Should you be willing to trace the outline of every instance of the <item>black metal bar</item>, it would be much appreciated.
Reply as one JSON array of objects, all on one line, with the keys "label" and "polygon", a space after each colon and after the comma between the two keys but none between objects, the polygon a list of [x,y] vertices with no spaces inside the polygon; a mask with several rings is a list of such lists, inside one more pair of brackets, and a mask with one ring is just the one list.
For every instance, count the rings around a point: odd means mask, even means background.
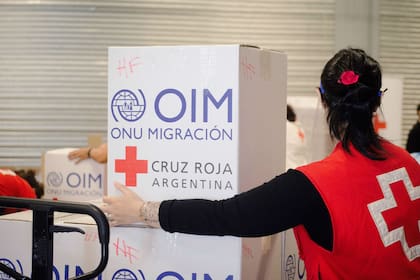
[{"label": "black metal bar", "polygon": [[52,255],[53,257],[53,233],[50,229],[54,222],[53,219],[53,212],[46,210],[42,210],[38,209],[37,211],[33,211],[33,221],[32,228],[33,226],[32,234],[33,238],[32,247],[32,271],[31,278],[35,280],[38,279],[52,280],[53,262]]},{"label": "black metal bar", "polygon": [[[87,203],[69,202],[41,199],[32,199],[12,197],[0,197],[0,206],[29,209],[33,210],[33,242],[32,247],[33,251],[32,270],[32,280],[51,280],[53,271],[53,233],[56,231],[67,231],[65,227],[55,227],[53,218],[54,212],[59,212],[76,213],[89,215],[95,220],[98,230],[99,241],[101,245],[101,257],[98,265],[94,270],[79,276],[72,278],[68,280],[86,280],[96,278],[106,267],[109,256],[109,224],[105,215],[97,206]],[[18,279],[16,276],[17,275],[23,279],[30,279],[16,272],[14,277]],[[68,227],[68,231],[81,231],[80,229]],[[1,265],[0,271],[6,272]]]},{"label": "black metal bar", "polygon": [[6,265],[0,262],[0,271],[4,272],[8,275],[12,277],[13,279],[20,280],[32,280],[29,277],[22,275]]}]

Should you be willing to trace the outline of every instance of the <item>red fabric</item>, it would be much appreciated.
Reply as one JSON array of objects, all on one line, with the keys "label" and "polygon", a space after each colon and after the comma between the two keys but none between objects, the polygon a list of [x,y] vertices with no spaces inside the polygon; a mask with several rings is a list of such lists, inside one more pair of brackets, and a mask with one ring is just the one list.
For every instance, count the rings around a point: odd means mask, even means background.
[{"label": "red fabric", "polygon": [[[0,169],[0,196],[9,196],[27,198],[36,198],[36,194],[34,189],[30,186],[28,182],[22,178],[16,175],[13,171],[9,170],[4,170]],[[5,209],[3,213],[6,214],[18,211],[15,209]]]},{"label": "red fabric", "polygon": [[351,154],[345,152],[339,143],[332,154],[324,160],[298,168],[302,172],[310,179],[321,195],[330,213],[333,227],[333,248],[331,252],[324,249],[311,240],[303,226],[296,227],[294,231],[298,243],[300,255],[305,262],[308,280],[317,279],[352,279],[363,280],[379,279],[383,280],[406,279],[420,279],[420,232],[419,228],[420,214],[420,165],[404,150],[385,141],[384,146],[389,155],[386,161],[372,161],[361,155],[355,149],[351,148]]}]

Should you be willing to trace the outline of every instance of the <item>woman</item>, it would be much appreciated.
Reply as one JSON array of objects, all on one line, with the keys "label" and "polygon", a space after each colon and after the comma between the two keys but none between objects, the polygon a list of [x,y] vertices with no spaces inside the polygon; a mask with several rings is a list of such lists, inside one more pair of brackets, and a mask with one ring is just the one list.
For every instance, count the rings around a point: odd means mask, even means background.
[{"label": "woman", "polygon": [[375,132],[371,117],[381,104],[381,71],[379,63],[359,49],[344,49],[335,54],[326,64],[321,75],[320,96],[326,110],[330,135],[339,141],[332,153],[323,160],[293,169],[258,187],[225,200],[213,201],[200,199],[172,200],[157,202],[145,202],[133,192],[121,185],[115,185],[123,194],[119,197],[105,197],[103,209],[110,217],[111,225],[141,222],[173,232],[207,235],[230,235],[243,237],[264,236],[294,228],[301,256],[305,263],[308,279],[420,279],[420,235],[418,223],[420,216],[420,166],[406,151],[379,137]]}]

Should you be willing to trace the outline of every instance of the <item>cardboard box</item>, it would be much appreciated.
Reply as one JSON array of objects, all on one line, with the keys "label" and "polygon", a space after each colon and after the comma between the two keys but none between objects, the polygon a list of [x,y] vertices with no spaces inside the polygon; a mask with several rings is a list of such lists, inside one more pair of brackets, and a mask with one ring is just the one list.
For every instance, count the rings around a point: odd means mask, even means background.
[{"label": "cardboard box", "polygon": [[[141,279],[145,280],[170,279],[203,279],[212,280],[221,279],[225,280],[242,279],[228,272],[237,264],[237,259],[228,257],[232,252],[238,250],[233,238],[220,237],[216,238],[210,238],[202,236],[193,240],[190,235],[178,234],[170,234],[158,229],[152,229],[135,225],[131,227],[117,227],[111,228],[109,248],[110,256],[108,264],[105,270],[96,280],[117,279],[117,275],[133,277],[124,279]],[[100,261],[100,250],[97,229],[92,218],[86,215],[55,212],[54,224],[79,228],[85,231],[84,235],[77,233],[54,233],[54,258],[53,279],[60,279],[67,280],[71,277],[80,275],[94,269]],[[298,257],[296,245],[292,231],[288,230],[282,233],[271,236],[263,240],[261,258],[257,260],[246,247],[242,248],[243,254],[248,255],[258,266],[257,279],[278,279],[297,280],[306,279],[306,273],[303,261]],[[27,276],[31,275],[32,249],[32,210],[0,216],[0,225],[3,237],[0,241],[0,261],[22,274]],[[189,264],[189,269],[178,269]],[[185,264],[185,258],[189,256],[190,260]],[[274,265],[278,271],[274,275]]]},{"label": "cardboard box", "polygon": [[306,161],[309,162],[321,160],[331,153],[332,149],[335,147],[334,142],[330,138],[328,126],[326,122],[326,117],[325,110],[322,106],[320,97],[315,95],[313,96],[288,96],[287,101],[293,108],[296,114],[297,120],[304,131],[307,151],[306,156]]},{"label": "cardboard box", "polygon": [[[120,181],[147,200],[160,200],[176,198],[199,198],[220,199],[227,198],[261,184],[285,170],[285,141],[287,58],[284,53],[241,45],[217,45],[211,46],[114,47],[109,48],[108,74],[109,84],[108,143],[108,182]],[[149,263],[144,272],[148,274],[170,269],[191,278],[191,273],[201,271],[198,275],[206,273],[216,279],[244,280],[267,279],[280,279],[280,261],[266,262],[267,266],[261,266],[262,242],[260,238],[211,237],[177,234],[169,235],[156,231],[153,236],[156,252],[162,252],[142,261]],[[182,252],[169,259],[164,255],[171,254],[174,246]],[[129,267],[136,268],[142,262],[135,260]],[[111,184],[108,189],[110,194],[118,194]],[[142,248],[149,245],[145,243],[138,246]],[[231,248],[225,252],[221,247]],[[188,244],[195,244],[195,250]],[[278,246],[269,250],[279,250]],[[142,234],[139,228],[137,235]]]},{"label": "cardboard box", "polygon": [[44,156],[43,178],[44,184],[44,198],[71,201],[88,201],[97,199],[101,199],[106,192],[107,183],[106,168],[106,164],[100,164],[91,159],[87,159],[77,163],[68,159],[68,153],[76,148],[63,148],[54,150],[47,151]]},{"label": "cardboard box", "polygon": [[[214,258],[215,253],[222,256],[238,249],[235,244],[231,242],[231,238],[221,238],[208,241],[206,237],[191,239],[186,235],[170,234],[158,229],[131,227],[116,227],[111,229],[109,249],[110,255],[108,264],[104,272],[96,279],[100,280],[123,279],[215,279],[237,279],[223,273],[209,270],[208,263],[218,263]],[[56,213],[53,224],[80,228],[85,231],[85,235],[75,232],[54,234],[54,244],[53,279],[60,279],[65,280],[91,271],[98,265],[100,258],[100,248],[97,230],[92,218],[86,215],[63,213]],[[32,250],[32,211],[25,211],[0,217],[0,225],[3,237],[0,241],[0,261],[24,275],[31,276]],[[184,263],[186,256],[193,257],[194,261],[187,270],[178,270],[178,267],[188,265]],[[234,265],[236,260],[228,258],[223,261],[223,266],[228,267]],[[207,246],[213,246],[213,250],[208,255]],[[132,278],[117,278],[124,276]]]}]

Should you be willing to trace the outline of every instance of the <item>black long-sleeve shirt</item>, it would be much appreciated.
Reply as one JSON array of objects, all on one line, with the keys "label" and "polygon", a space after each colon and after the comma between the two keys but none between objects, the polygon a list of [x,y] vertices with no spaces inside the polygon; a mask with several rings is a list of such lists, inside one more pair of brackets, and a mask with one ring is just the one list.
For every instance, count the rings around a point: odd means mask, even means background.
[{"label": "black long-sleeve shirt", "polygon": [[304,225],[312,239],[321,246],[332,251],[333,237],[330,215],[319,193],[305,175],[298,171],[290,169],[285,173],[258,187],[239,194],[231,198],[223,200],[188,199],[184,200],[170,200],[162,202],[159,211],[159,220],[162,228],[166,231],[206,235],[229,235],[241,237],[256,237],[274,234],[299,225]]},{"label": "black long-sleeve shirt", "polygon": [[406,150],[410,153],[420,152],[420,122],[417,122],[412,128],[409,133],[406,146]]}]

